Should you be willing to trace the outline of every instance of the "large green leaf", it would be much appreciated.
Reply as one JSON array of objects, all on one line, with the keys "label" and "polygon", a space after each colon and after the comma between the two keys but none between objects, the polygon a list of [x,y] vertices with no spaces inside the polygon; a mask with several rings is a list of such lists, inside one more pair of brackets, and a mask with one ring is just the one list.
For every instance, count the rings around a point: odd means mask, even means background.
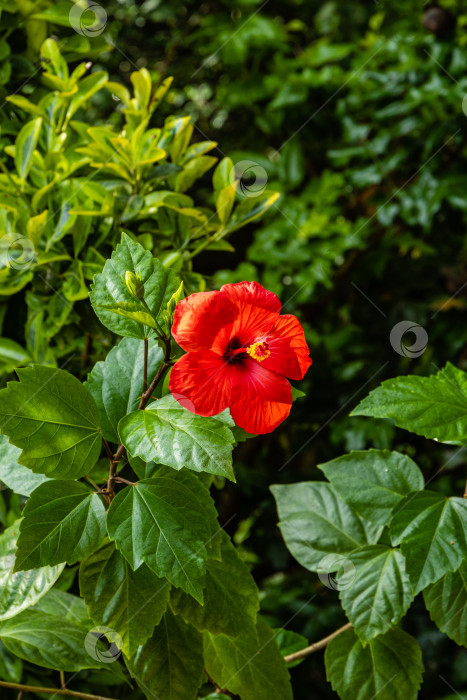
[{"label": "large green leaf", "polygon": [[[86,668],[97,668],[105,666],[102,662],[98,660],[99,654],[94,655],[89,654],[84,643],[90,630],[84,625],[74,620],[63,616],[56,616],[34,607],[26,610],[10,619],[0,623],[0,636],[7,649],[17,656],[31,663],[48,668],[65,671],[76,672]],[[105,648],[97,639],[95,645],[101,652],[105,657]]]},{"label": "large green leaf", "polygon": [[6,435],[0,435],[0,479],[8,488],[21,495],[28,496],[38,486],[49,479],[44,475],[32,472],[29,468],[25,467],[17,462],[22,451],[14,445],[10,444]]},{"label": "large green leaf", "polygon": [[440,630],[446,634],[458,644],[467,647],[467,563],[465,560],[457,571],[445,574],[443,578],[427,588],[423,593],[426,606],[432,619]]},{"label": "large green leaf", "polygon": [[261,617],[257,620],[257,636],[248,632],[237,638],[220,635],[215,636],[204,632],[205,648],[204,656],[206,668],[209,674],[221,688],[225,688],[238,695],[244,700],[292,700],[292,691],[290,683],[288,670],[279,650],[274,633]]},{"label": "large green leaf", "polygon": [[[157,317],[161,306],[165,306],[174,292],[178,289],[180,282],[174,272],[165,268],[161,262],[155,258],[138,243],[132,240],[127,234],[123,234],[121,242],[113,253],[111,259],[107,260],[102,273],[95,276],[90,295],[91,302],[96,313],[103,324],[112,331],[120,335],[135,338],[142,338],[151,336],[155,333],[150,327],[142,325],[136,321],[122,316],[104,307],[108,305],[126,303],[133,305],[137,303],[128,290],[124,280],[126,271],[139,275],[144,286],[144,297],[153,315]],[[141,312],[146,311],[141,303]]]},{"label": "large green leaf", "polygon": [[42,118],[38,117],[24,125],[18,134],[15,145],[15,163],[16,169],[21,180],[25,180],[31,167],[33,154],[35,148],[38,140],[42,123]]},{"label": "large green leaf", "polygon": [[424,489],[424,481],[422,473],[415,463],[407,456],[399,453],[385,450],[371,450],[365,451],[356,451],[333,460],[319,466],[339,496],[347,502],[357,513],[373,522],[384,525],[390,521],[393,509],[407,493]]},{"label": "large green leaf", "polygon": [[240,558],[235,548],[226,534],[222,533],[221,561],[210,559],[207,564],[206,585],[204,592],[204,606],[197,603],[189,596],[179,589],[173,589],[171,597],[171,606],[174,612],[182,615],[184,619],[194,625],[198,630],[206,630],[214,634],[225,634],[231,636],[237,636],[250,630],[254,633],[259,605],[258,589],[246,565]]},{"label": "large green leaf", "polygon": [[300,564],[311,571],[326,572],[336,571],[339,560],[347,553],[367,544],[375,544],[378,540],[383,528],[358,516],[336,493],[330,484],[323,482],[303,482],[289,485],[277,485],[270,487],[276,500],[280,521],[279,525],[287,547]]},{"label": "large green leaf", "polygon": [[122,419],[119,426],[121,440],[132,455],[141,457],[146,462],[154,461],[178,469],[184,467],[197,472],[206,472],[226,477],[235,480],[232,464],[232,451],[235,440],[229,425],[233,425],[233,420],[225,414],[220,417],[205,417],[194,415],[180,404],[169,394],[149,405],[144,411],[135,411]]},{"label": "large green leaf", "polygon": [[8,436],[12,443],[23,450],[18,461],[35,472],[61,479],[77,479],[91,470],[98,458],[101,450],[98,409],[91,395],[78,379],[63,370],[38,365],[31,368],[17,369],[20,382],[9,382],[6,388],[0,391],[0,431]]},{"label": "large green leaf", "polygon": [[53,585],[64,568],[64,564],[53,567],[46,566],[28,571],[13,572],[13,567],[15,562],[16,546],[20,523],[17,522],[6,530],[0,537],[0,622],[16,615],[37,602]]},{"label": "large green leaf", "polygon": [[209,546],[215,539],[219,529],[215,507],[208,491],[195,476],[186,471],[178,473],[170,469],[164,468],[157,472],[157,478],[142,480],[133,486],[123,489],[113,500],[108,512],[107,527],[110,536],[135,571],[144,561],[159,577],[164,577],[202,603]]},{"label": "large green leaf", "polygon": [[446,442],[464,442],[467,438],[467,374],[448,363],[445,368],[430,377],[404,376],[385,381],[358,405],[351,414],[393,419],[397,426],[426,437]]},{"label": "large green leaf", "polygon": [[347,555],[348,562],[343,575],[337,578],[341,601],[348,618],[355,628],[360,639],[365,643],[374,637],[385,632],[398,622],[406,612],[414,597],[409,579],[405,570],[405,560],[399,550],[382,545],[369,545]]},{"label": "large green leaf", "polygon": [[390,527],[394,545],[401,543],[401,550],[406,559],[406,568],[416,594],[448,572],[456,570],[464,559],[467,548],[467,500],[458,497],[448,498],[433,491],[423,491],[407,496],[396,508]]},{"label": "large green leaf", "polygon": [[327,677],[342,700],[416,700],[422,680],[423,666],[421,650],[416,640],[402,630],[395,628],[385,634],[374,638],[364,647],[353,630],[348,630],[337,636],[327,647],[325,657]]},{"label": "large green leaf", "polygon": [[[90,374],[86,385],[98,406],[103,436],[108,440],[115,443],[119,442],[117,427],[119,420],[137,408],[142,392],[144,356],[144,342],[133,338],[123,338],[119,344],[110,351],[105,360],[97,363]],[[150,340],[148,351],[148,374],[149,380],[155,375],[157,368],[163,357],[163,351],[154,340]]]},{"label": "large green leaf", "polygon": [[140,645],[144,643],[151,635],[155,626],[159,623],[167,608],[169,597],[170,585],[166,580],[158,578],[144,563],[136,571],[132,570],[127,561],[116,549],[114,543],[107,542],[81,563],[79,577],[81,594],[85,600],[90,616],[96,625],[104,625],[116,631],[122,639],[122,650],[128,656],[132,656]]},{"label": "large green leaf", "polygon": [[176,616],[168,611],[154,631],[153,635],[144,645],[140,647],[132,658],[127,660],[128,669],[148,698],[158,698],[165,700],[194,700],[202,681],[203,673],[202,636],[194,627],[185,623],[180,616]]},{"label": "large green leaf", "polygon": [[26,504],[24,511],[24,517],[21,523],[15,567],[17,571],[65,562],[72,564],[86,556],[99,546],[105,534],[106,512],[100,496],[93,492],[85,485],[79,482],[53,480],[40,485],[31,495]]}]

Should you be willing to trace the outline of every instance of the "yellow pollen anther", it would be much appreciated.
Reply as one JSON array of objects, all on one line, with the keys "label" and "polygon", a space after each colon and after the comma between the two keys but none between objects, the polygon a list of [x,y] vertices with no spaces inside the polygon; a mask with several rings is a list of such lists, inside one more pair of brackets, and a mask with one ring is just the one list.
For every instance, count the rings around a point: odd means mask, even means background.
[{"label": "yellow pollen anther", "polygon": [[254,359],[260,362],[264,360],[270,356],[271,352],[269,349],[268,343],[264,341],[253,343],[253,344],[246,348],[246,352]]}]

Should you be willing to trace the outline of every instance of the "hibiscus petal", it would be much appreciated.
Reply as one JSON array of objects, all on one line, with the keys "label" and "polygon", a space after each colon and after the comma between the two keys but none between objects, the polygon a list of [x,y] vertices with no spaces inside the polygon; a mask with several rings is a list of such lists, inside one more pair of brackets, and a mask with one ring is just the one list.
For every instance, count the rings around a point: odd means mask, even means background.
[{"label": "hibiscus petal", "polygon": [[228,341],[222,331],[225,326],[233,323],[239,312],[238,308],[231,302],[229,298],[218,291],[193,293],[178,303],[174,315],[174,322],[172,328],[172,334],[177,343],[186,351],[193,352],[212,349],[220,354],[224,354]]},{"label": "hibiscus petal", "polygon": [[277,320],[281,309],[281,303],[277,296],[256,282],[243,282],[224,285],[219,292],[237,307],[239,312],[235,321],[223,330],[224,337],[229,335],[231,339],[237,339],[242,347],[246,347],[254,342],[272,328]]},{"label": "hibiscus petal", "polygon": [[171,370],[169,385],[169,390],[180,404],[197,415],[208,416],[217,415],[227,408],[232,394],[232,382],[235,378],[232,371],[232,366],[217,354],[211,351],[204,350],[200,352],[190,352],[179,359]]},{"label": "hibiscus petal", "polygon": [[236,375],[233,385],[233,399],[230,403],[231,414],[236,424],[252,434],[264,434],[272,431],[289,415],[292,403],[292,389],[288,381],[282,376],[266,368],[254,360],[249,359],[240,363],[232,365],[235,369]]},{"label": "hibiscus petal", "polygon": [[302,327],[297,317],[290,315],[281,315],[265,339],[269,347],[271,355],[262,361],[262,366],[294,380],[301,380],[312,363]]}]

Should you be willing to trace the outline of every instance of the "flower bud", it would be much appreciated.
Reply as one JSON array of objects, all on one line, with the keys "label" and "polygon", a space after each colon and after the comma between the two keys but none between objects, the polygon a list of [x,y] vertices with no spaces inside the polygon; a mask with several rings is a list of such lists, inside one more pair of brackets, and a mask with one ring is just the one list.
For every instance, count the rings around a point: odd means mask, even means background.
[{"label": "flower bud", "polygon": [[126,286],[130,294],[136,299],[142,300],[144,297],[144,285],[140,276],[130,271],[126,271],[124,279]]},{"label": "flower bud", "polygon": [[167,304],[166,308],[163,312],[163,317],[169,329],[173,322],[173,318],[175,309],[177,305],[182,298],[184,294],[183,285],[183,281],[181,281],[180,285],[176,292],[172,295]]}]

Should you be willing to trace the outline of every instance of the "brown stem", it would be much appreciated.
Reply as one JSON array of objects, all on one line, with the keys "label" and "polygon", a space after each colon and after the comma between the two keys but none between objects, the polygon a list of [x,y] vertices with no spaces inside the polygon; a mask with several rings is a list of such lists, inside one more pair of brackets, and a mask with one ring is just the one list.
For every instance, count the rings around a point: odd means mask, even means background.
[{"label": "brown stem", "polygon": [[464,491],[463,498],[466,498],[467,500],[467,479],[466,482]]},{"label": "brown stem", "polygon": [[165,347],[164,359],[159,368],[148,389],[143,393],[138,407],[140,410],[144,410],[166,369],[171,365],[170,359],[171,347],[171,342],[170,338],[164,337],[163,340]]},{"label": "brown stem", "polygon": [[63,671],[60,671],[60,680],[61,688],[64,689],[66,688],[65,676]]},{"label": "brown stem", "polygon": [[148,351],[149,343],[148,338],[144,338],[144,356],[143,379],[143,384],[142,393],[144,394],[147,389],[148,364]]},{"label": "brown stem", "polygon": [[102,442],[108,457],[110,461],[113,461],[113,454],[111,449],[107,441],[103,436],[102,438]]},{"label": "brown stem", "polygon": [[113,480],[114,482],[123,483],[129,485],[135,485],[135,482],[132,482],[126,479],[119,476],[115,476]]},{"label": "brown stem", "polygon": [[42,687],[34,686],[2,681],[0,681],[0,687],[10,688],[22,692],[26,692],[41,693],[55,695],[62,695],[80,698],[83,700],[116,700],[115,698],[111,698],[70,690],[66,688],[59,688],[61,689]]},{"label": "brown stem", "polygon": [[352,623],[348,623],[340,628],[334,631],[333,633],[326,637],[297,652],[291,654],[284,657],[285,662],[288,663],[304,658],[309,655],[314,653],[319,650],[324,648],[336,637],[340,634],[347,630],[352,628]]}]

